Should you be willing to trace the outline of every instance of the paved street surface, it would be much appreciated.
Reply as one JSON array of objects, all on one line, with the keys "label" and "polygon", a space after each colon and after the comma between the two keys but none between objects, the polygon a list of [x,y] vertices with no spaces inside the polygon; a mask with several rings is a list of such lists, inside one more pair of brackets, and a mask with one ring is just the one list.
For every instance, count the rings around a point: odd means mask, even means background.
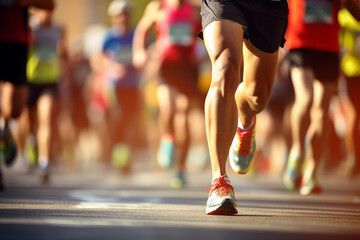
[{"label": "paved street surface", "polygon": [[23,239],[49,240],[64,239],[190,239],[312,239],[360,239],[360,181],[350,182],[349,180],[327,176],[322,179],[325,192],[320,195],[306,197],[285,190],[279,176],[241,176],[230,173],[239,202],[239,214],[235,216],[205,216],[205,205],[207,194],[205,188],[210,182],[210,169],[189,172],[187,187],[178,191],[167,186],[172,173],[159,170],[139,170],[128,176],[106,169],[83,171],[72,171],[56,170],[49,185],[45,186],[39,185],[39,180],[35,174],[21,174],[11,169],[4,169],[7,188],[5,192],[0,193],[0,240]]}]

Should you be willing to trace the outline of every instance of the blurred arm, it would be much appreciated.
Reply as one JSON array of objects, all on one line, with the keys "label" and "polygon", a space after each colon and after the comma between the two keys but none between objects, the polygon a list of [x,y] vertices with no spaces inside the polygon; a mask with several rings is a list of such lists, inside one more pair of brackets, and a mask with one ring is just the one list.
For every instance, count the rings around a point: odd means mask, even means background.
[{"label": "blurred arm", "polygon": [[148,4],[146,8],[143,16],[140,20],[135,30],[133,44],[133,63],[136,68],[143,68],[145,65],[148,58],[146,44],[147,37],[151,29],[156,22],[156,19],[160,9],[160,2],[154,1]]},{"label": "blurred arm", "polygon": [[57,48],[59,59],[60,57],[61,65],[64,77],[67,81],[70,81],[71,77],[71,67],[69,63],[69,59],[68,55],[66,37],[66,31],[64,27],[62,25],[61,28],[61,38],[58,44],[58,48]]},{"label": "blurred arm", "polygon": [[66,32],[64,27],[62,25],[61,27],[61,38],[58,45],[58,49],[59,57],[64,60],[67,61],[68,57],[66,43]]},{"label": "blurred arm", "polygon": [[57,48],[57,52],[60,60],[61,74],[61,79],[59,83],[59,95],[60,105],[61,111],[67,112],[71,109],[67,109],[74,103],[71,102],[72,98],[71,94],[73,94],[73,92],[69,90],[73,88],[72,84],[73,85],[72,81],[74,81],[74,78],[72,74],[73,70],[71,65],[70,65],[68,53],[67,48],[66,33],[66,29],[62,26],[60,26],[61,33],[61,37],[59,42],[58,43]]}]

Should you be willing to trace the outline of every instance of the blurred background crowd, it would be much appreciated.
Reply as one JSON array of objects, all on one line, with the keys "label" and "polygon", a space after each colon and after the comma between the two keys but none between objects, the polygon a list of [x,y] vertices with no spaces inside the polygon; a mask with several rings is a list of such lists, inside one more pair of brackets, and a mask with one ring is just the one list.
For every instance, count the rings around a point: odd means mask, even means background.
[{"label": "blurred background crowd", "polygon": [[[109,0],[56,0],[54,10],[29,7],[29,24],[32,31],[27,64],[28,94],[26,105],[17,119],[13,119],[8,123],[18,150],[13,164],[9,164],[20,172],[33,173],[33,168],[39,168],[41,182],[49,183],[50,171],[77,171],[81,170],[111,168],[119,170],[119,174],[128,174],[148,168],[167,168],[174,172],[174,178],[168,180],[173,188],[180,188],[186,184],[185,171],[190,168],[208,172],[209,159],[204,126],[203,101],[211,81],[211,70],[205,48],[199,39],[186,39],[186,26],[178,32],[176,40],[185,46],[189,40],[194,51],[181,50],[184,55],[183,67],[170,73],[163,70],[159,63],[160,48],[166,46],[159,37],[161,29],[149,12],[154,11],[149,4],[150,0],[113,1]],[[357,178],[360,172],[359,157],[360,146],[358,140],[360,134],[358,114],[360,110],[358,91],[360,87],[360,24],[342,9],[339,13],[341,54],[341,69],[337,83],[337,93],[331,96],[328,114],[330,121],[325,153],[320,170],[321,174],[335,174],[340,177]],[[281,50],[277,75],[269,104],[266,110],[259,115],[256,132],[257,150],[251,174],[264,173],[282,175],[286,166],[292,142],[290,113],[295,97],[286,50]],[[171,78],[197,78],[193,85],[179,86],[172,82],[164,82],[164,76]],[[146,47],[146,59],[133,61],[133,44],[138,44],[137,49]],[[191,20],[200,27],[200,1],[192,0],[197,17]],[[177,60],[170,59],[166,69],[172,69]],[[347,78],[353,79],[350,89]],[[54,50],[49,50],[49,40]],[[194,73],[184,71],[194,68]],[[192,91],[182,92],[182,87]],[[134,38],[142,39],[135,43]]]}]

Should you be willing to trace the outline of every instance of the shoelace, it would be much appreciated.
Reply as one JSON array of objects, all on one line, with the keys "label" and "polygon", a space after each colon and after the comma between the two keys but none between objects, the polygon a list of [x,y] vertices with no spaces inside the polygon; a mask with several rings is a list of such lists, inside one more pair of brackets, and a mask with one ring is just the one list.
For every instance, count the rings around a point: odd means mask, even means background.
[{"label": "shoelace", "polygon": [[243,156],[249,155],[251,146],[252,145],[252,141],[254,130],[255,129],[253,129],[246,131],[242,131],[239,129],[237,129],[237,134],[239,146],[239,154]]},{"label": "shoelace", "polygon": [[212,192],[216,191],[219,196],[225,196],[229,194],[228,190],[229,188],[233,191],[234,190],[232,186],[228,183],[224,179],[226,175],[224,175],[215,180],[213,184],[207,186],[206,189],[207,192]]}]

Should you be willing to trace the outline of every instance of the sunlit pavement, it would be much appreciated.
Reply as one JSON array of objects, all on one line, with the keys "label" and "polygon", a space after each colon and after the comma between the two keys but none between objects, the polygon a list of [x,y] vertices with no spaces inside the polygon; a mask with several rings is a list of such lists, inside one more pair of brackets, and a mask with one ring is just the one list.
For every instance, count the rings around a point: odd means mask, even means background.
[{"label": "sunlit pavement", "polygon": [[11,169],[5,169],[6,191],[0,194],[0,240],[17,239],[177,239],[350,239],[360,239],[360,181],[351,182],[345,179],[326,176],[322,179],[324,194],[309,196],[302,196],[295,192],[286,191],[279,176],[269,175],[240,176],[230,173],[230,177],[234,186],[239,204],[238,208],[239,214],[235,216],[205,216],[205,205],[207,194],[205,188],[211,179],[209,168],[189,171],[187,187],[179,190],[169,188],[169,180],[174,172],[170,171],[144,169],[134,170],[132,175],[126,175],[104,168],[99,170],[79,171],[71,171],[55,170],[50,184],[46,186],[40,185],[37,174],[20,174]]}]

